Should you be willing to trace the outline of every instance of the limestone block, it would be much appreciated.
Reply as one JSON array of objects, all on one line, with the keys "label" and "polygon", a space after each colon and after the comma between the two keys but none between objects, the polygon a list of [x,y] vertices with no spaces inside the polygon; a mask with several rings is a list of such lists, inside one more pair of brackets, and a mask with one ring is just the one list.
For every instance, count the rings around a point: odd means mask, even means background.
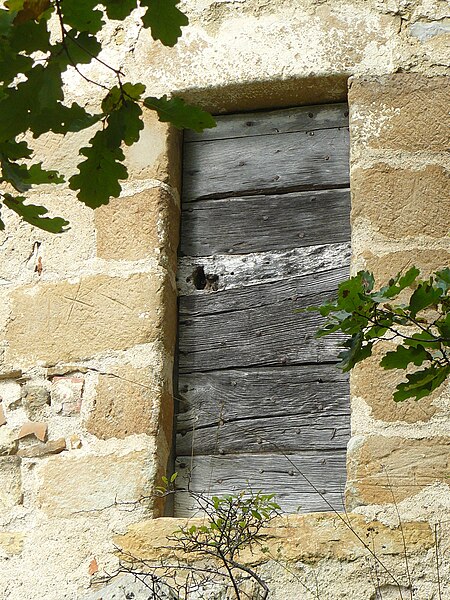
[{"label": "limestone block", "polygon": [[141,132],[139,141],[125,150],[125,163],[127,167],[130,180],[154,179],[168,184],[178,190],[180,186],[181,162],[181,132],[165,123],[159,121],[155,111],[143,110],[144,128]]},{"label": "limestone block", "polygon": [[9,345],[7,353],[9,359],[34,365],[37,360],[52,364],[63,361],[72,361],[109,350],[125,349],[135,345],[152,341],[160,335],[161,321],[160,308],[164,301],[164,287],[157,274],[142,273],[124,277],[113,277],[99,275],[83,278],[77,283],[62,282],[20,287],[13,293],[14,311],[15,318],[9,324],[6,335]]},{"label": "limestone block", "polygon": [[445,152],[448,148],[448,131],[450,123],[448,112],[450,101],[450,89],[448,77],[428,77],[415,73],[397,73],[376,78],[356,78],[352,80],[349,91],[349,97],[352,138],[354,144],[377,148],[412,151],[420,150],[438,152]]},{"label": "limestone block", "polygon": [[418,401],[411,399],[400,402],[394,402],[393,397],[397,384],[402,381],[406,381],[405,372],[400,370],[385,370],[379,364],[386,351],[394,351],[396,345],[380,342],[373,348],[373,355],[355,366],[351,375],[351,396],[362,397],[372,410],[372,418],[389,422],[398,421],[413,423],[427,421],[434,415],[437,410],[433,403],[434,398],[442,392],[442,387],[432,394]]},{"label": "limestone block", "polygon": [[60,438],[56,440],[51,440],[45,443],[39,443],[20,449],[17,453],[18,456],[24,458],[32,458],[45,456],[51,454],[58,454],[66,449],[66,442],[64,438]]},{"label": "limestone block", "polygon": [[[336,513],[312,513],[304,515],[292,515],[275,519],[264,530],[264,544],[242,552],[239,559],[245,563],[256,564],[270,556],[277,556],[280,560],[315,562],[325,559],[353,560],[357,557],[367,555],[364,546],[350,529],[356,531],[362,540],[370,539],[368,534],[372,532],[376,544],[375,549],[378,556],[402,554],[403,550],[403,535],[410,553],[431,548],[434,543],[433,533],[428,523],[414,522],[403,523],[403,531],[399,528],[390,528],[379,522],[367,521],[363,516],[356,514],[349,514],[340,518]],[[196,555],[190,557],[176,549],[177,544],[174,532],[181,526],[186,524],[186,520],[169,518],[159,518],[140,521],[129,526],[125,534],[115,536],[114,541],[124,553],[123,559],[132,556],[139,560],[158,561],[164,558],[168,559],[179,558],[194,562]],[[190,524],[202,525],[202,519],[189,519]],[[270,552],[263,552],[264,545]]]},{"label": "limestone block", "polygon": [[391,277],[401,271],[404,272],[414,265],[421,271],[420,277],[425,279],[432,273],[440,269],[450,266],[450,252],[442,250],[425,250],[413,248],[407,251],[392,252],[378,256],[374,255],[370,250],[363,252],[362,257],[365,261],[365,268],[373,273],[376,281],[375,286],[381,286],[386,284]]},{"label": "limestone block", "polygon": [[352,218],[353,224],[360,217],[368,219],[374,229],[388,238],[397,240],[413,236],[429,236],[435,238],[447,237],[450,227],[450,214],[448,209],[450,194],[450,174],[442,166],[430,165],[420,170],[411,170],[391,167],[383,163],[379,163],[369,169],[357,168],[351,173],[352,201]]},{"label": "limestone block", "polygon": [[0,427],[0,456],[10,455],[16,453],[18,446],[18,442],[16,438],[16,432],[8,427]]},{"label": "limestone block", "polygon": [[29,419],[34,420],[39,420],[47,415],[46,409],[50,404],[50,392],[42,385],[25,384],[21,390],[22,404]]},{"label": "limestone block", "polygon": [[96,390],[95,405],[85,424],[86,430],[102,439],[107,439],[113,437],[122,438],[134,434],[156,435],[159,423],[159,408],[162,402],[172,404],[172,399],[157,381],[150,368],[134,368],[129,365],[114,368],[111,375],[100,374]]},{"label": "limestone block", "polygon": [[64,416],[75,416],[79,414],[81,409],[83,391],[84,387],[84,377],[73,375],[71,376],[57,376],[52,379],[51,398],[51,402],[53,411]]},{"label": "limestone block", "polygon": [[21,532],[3,531],[0,534],[0,553],[4,553],[8,556],[20,554],[22,552],[25,535]]},{"label": "limestone block", "polygon": [[178,242],[179,220],[179,210],[174,199],[167,191],[160,187],[153,187],[131,196],[113,199],[105,206],[98,208],[95,212],[95,224],[97,232],[97,256],[109,260],[138,260],[153,256],[159,257],[161,251],[175,258]]},{"label": "limestone block", "polygon": [[1,480],[0,493],[0,509],[8,509],[22,503],[22,489],[21,466],[21,459],[16,456],[4,456],[0,458],[0,476]]},{"label": "limestone block", "polygon": [[82,511],[94,511],[112,507],[117,503],[137,501],[151,492],[149,488],[153,467],[151,453],[147,450],[136,450],[123,454],[72,456],[68,453],[48,458],[39,468],[39,473],[42,483],[38,493],[38,506],[50,516],[64,517]]},{"label": "limestone block", "polygon": [[347,505],[350,509],[357,505],[392,503],[395,497],[396,502],[415,495],[423,488],[437,481],[448,482],[448,475],[450,471],[450,437],[437,437],[421,439],[408,439],[373,435],[353,439],[349,448],[347,466]]}]

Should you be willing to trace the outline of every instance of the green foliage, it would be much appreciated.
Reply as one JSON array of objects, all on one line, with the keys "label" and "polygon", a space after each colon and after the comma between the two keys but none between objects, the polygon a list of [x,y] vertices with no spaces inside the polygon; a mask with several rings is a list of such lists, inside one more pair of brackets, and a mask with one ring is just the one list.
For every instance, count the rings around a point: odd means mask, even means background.
[{"label": "green foliage", "polygon": [[[396,349],[385,353],[379,364],[385,369],[409,370],[419,367],[406,375],[406,381],[399,384],[393,396],[395,401],[402,401],[410,398],[419,399],[430,394],[442,384],[450,374],[450,268],[438,271],[426,280],[419,280],[420,271],[414,266],[404,274],[400,273],[385,286],[374,291],[374,276],[364,270],[338,286],[337,300],[306,309],[316,311],[327,319],[318,332],[317,338],[340,331],[349,336],[343,343],[344,349],[339,355],[341,369],[348,372],[358,363],[372,355],[374,345],[381,340],[391,340],[398,344]],[[414,288],[407,303],[394,302],[401,293],[407,294],[407,288]]]},{"label": "green foliage", "polygon": [[[49,231],[62,232],[67,223],[64,219],[43,217],[47,209],[24,204],[25,197],[12,195],[11,187],[21,194],[38,185],[64,182],[64,176],[55,170],[44,170],[39,163],[29,164],[33,151],[21,138],[27,134],[27,139],[36,138],[49,132],[62,136],[96,126],[88,146],[80,149],[81,160],[77,174],[71,177],[69,184],[83,203],[95,209],[121,193],[120,181],[128,177],[124,163],[123,146],[137,143],[143,126],[143,108],[156,111],[160,119],[181,128],[192,128],[198,131],[216,125],[212,117],[200,109],[188,105],[179,98],[143,98],[144,84],[126,82],[120,69],[107,64],[98,58],[102,49],[103,29],[108,19],[123,20],[139,7],[146,9],[141,16],[143,26],[150,29],[152,37],[167,46],[174,46],[188,23],[187,17],[177,8],[178,0],[106,0],[101,5],[95,0],[8,0],[0,10],[0,158],[0,182],[5,186],[0,193],[0,204],[14,211],[31,224]],[[68,69],[73,69],[92,86],[103,89],[103,98],[97,110],[91,112],[76,103],[65,104],[63,74]],[[109,88],[102,82],[89,79],[79,69],[79,65],[85,65],[95,61],[106,72],[113,72],[117,83]],[[54,33],[50,36],[49,19]]]}]

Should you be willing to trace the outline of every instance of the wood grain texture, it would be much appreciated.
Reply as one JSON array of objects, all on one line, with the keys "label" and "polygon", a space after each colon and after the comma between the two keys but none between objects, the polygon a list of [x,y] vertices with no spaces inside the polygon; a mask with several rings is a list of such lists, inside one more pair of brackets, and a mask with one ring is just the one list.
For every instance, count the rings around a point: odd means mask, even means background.
[{"label": "wood grain texture", "polygon": [[178,263],[177,288],[180,296],[195,295],[201,296],[213,293],[210,289],[197,290],[194,285],[192,275],[193,271],[199,266],[203,267],[205,273],[218,275],[217,287],[219,291],[251,286],[261,283],[277,282],[286,278],[307,275],[320,271],[326,272],[341,268],[345,268],[349,274],[351,250],[349,241],[341,243],[290,249],[286,251],[250,253],[246,255],[218,255],[206,257],[180,257]]},{"label": "wood grain texture", "polygon": [[[349,275],[350,247],[347,105],[335,105],[220,117],[217,128],[201,134],[186,133],[180,257],[177,279],[179,306],[178,417],[176,443],[177,486],[198,493],[221,495],[251,488],[277,494],[281,507],[288,512],[329,510],[326,500],[341,510],[344,483],[346,446],[350,435],[349,378],[334,367],[343,337],[314,338],[322,319],[317,313],[295,311],[334,296],[337,285]],[[179,490],[175,496],[175,515],[189,516],[195,513],[195,502],[189,493]],[[325,499],[311,488],[299,471],[315,484]],[[199,287],[199,271],[207,283]],[[285,454],[299,467],[294,469]]]},{"label": "wood grain texture", "polygon": [[264,135],[276,135],[282,133],[289,133],[301,131],[313,131],[319,129],[348,127],[348,105],[344,102],[339,104],[308,106],[282,110],[226,115],[217,117],[217,126],[200,133],[188,130],[185,131],[184,140],[186,144],[201,141]]},{"label": "wood grain texture", "polygon": [[197,296],[180,297],[179,316],[179,367],[180,373],[259,365],[280,365],[336,361],[342,339],[340,335],[315,338],[315,334],[324,319],[314,312],[295,312],[301,308],[318,303],[332,296],[338,282],[346,276],[347,269],[337,269],[329,272],[263,284]]},{"label": "wood grain texture", "polygon": [[220,198],[247,195],[317,189],[349,187],[349,173],[348,169],[349,141],[348,131],[343,128],[304,132],[208,141],[192,144],[189,152],[185,155],[183,177],[183,201],[187,202],[204,198]]},{"label": "wood grain texture", "polygon": [[180,249],[181,254],[192,256],[207,256],[226,253],[241,254],[256,252],[275,251],[348,241],[350,234],[350,192],[347,188],[309,192],[297,192],[287,194],[206,200],[202,202],[186,204],[182,214],[182,229]]},{"label": "wood grain texture", "polygon": [[323,414],[349,414],[348,393],[348,374],[344,374],[334,365],[320,364],[272,368],[266,367],[247,369],[235,369],[180,375],[178,384],[179,390],[178,394],[180,405],[178,417],[178,432],[182,432],[209,427],[215,427],[221,422],[223,424],[240,420],[244,421],[255,420],[265,417],[283,417],[297,416],[308,417]]},{"label": "wood grain texture", "polygon": [[240,455],[196,457],[192,464],[190,456],[177,458],[175,468],[178,473],[177,486],[180,490],[175,495],[175,514],[181,517],[195,514],[196,506],[195,499],[188,493],[181,491],[188,489],[195,493],[200,493],[210,496],[249,490],[276,494],[276,498],[282,509],[287,512],[304,512],[330,510],[330,506],[321,497],[302,477],[301,473],[305,473],[321,494],[339,511],[343,508],[342,500],[345,483],[345,451],[335,452],[320,452],[306,451],[288,455],[295,467],[283,456],[277,453],[262,455],[246,454]]}]

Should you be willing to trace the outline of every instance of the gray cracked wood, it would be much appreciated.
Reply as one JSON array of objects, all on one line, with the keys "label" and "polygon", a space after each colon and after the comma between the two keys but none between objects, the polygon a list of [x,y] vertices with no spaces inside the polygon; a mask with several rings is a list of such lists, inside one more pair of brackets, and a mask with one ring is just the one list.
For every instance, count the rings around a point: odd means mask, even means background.
[{"label": "gray cracked wood", "polygon": [[185,202],[206,198],[220,198],[244,195],[254,195],[284,191],[342,188],[349,186],[348,158],[349,148],[349,136],[347,128],[340,129],[326,129],[315,131],[197,142],[190,145],[189,152],[185,152],[183,179],[183,198]]},{"label": "gray cracked wood", "polygon": [[[178,473],[177,484],[178,491],[175,495],[175,514],[182,516],[194,515],[197,507],[195,497],[183,491],[188,489],[196,494],[204,494],[208,496],[251,490],[266,493],[274,493],[278,502],[283,510],[291,513],[329,510],[330,506],[326,502],[324,498],[337,510],[342,510],[345,481],[345,452],[316,452],[306,451],[289,455],[289,459],[279,454],[255,455],[251,454],[222,456],[200,456],[192,460],[190,456],[179,456],[176,461],[175,468]],[[319,495],[301,475],[306,474],[309,481],[319,490]]]},{"label": "gray cracked wood", "polygon": [[207,256],[224,253],[243,254],[254,252],[274,251],[348,241],[350,234],[350,226],[348,215],[350,193],[349,189],[334,189],[261,196],[254,196],[238,198],[212,199],[186,204],[182,212],[182,231],[180,249],[181,254],[192,256]]},{"label": "gray cracked wood", "polygon": [[[322,319],[313,312],[297,313],[296,309],[321,302],[333,295],[339,282],[348,277],[350,253],[348,139],[346,104],[220,117],[218,128],[201,135],[189,133],[185,139],[181,242],[177,285],[179,292],[178,408],[176,446],[179,492],[175,496],[175,515],[188,516],[195,512],[195,503],[187,488],[196,493],[223,494],[250,488],[276,493],[282,507],[289,512],[329,509],[326,499],[338,509],[342,507],[346,448],[350,433],[348,378],[335,368],[341,337],[314,338]],[[318,487],[320,494],[310,488],[300,471]]]}]

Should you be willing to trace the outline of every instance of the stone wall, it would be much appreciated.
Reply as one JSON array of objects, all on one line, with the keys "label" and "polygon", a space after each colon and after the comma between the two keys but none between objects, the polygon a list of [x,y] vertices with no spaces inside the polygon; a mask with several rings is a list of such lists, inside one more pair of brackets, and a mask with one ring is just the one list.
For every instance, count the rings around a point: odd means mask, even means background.
[{"label": "stone wall", "polygon": [[[41,202],[71,220],[72,230],[61,236],[48,235],[10,217],[0,239],[0,325],[2,329],[0,401],[0,589],[7,600],[62,599],[147,598],[140,587],[126,580],[104,587],[103,576],[117,567],[115,543],[144,558],[164,555],[165,536],[178,527],[174,519],[156,519],[164,509],[152,492],[168,463],[172,435],[172,369],[176,327],[175,266],[179,222],[180,135],[148,116],[140,142],[128,151],[129,180],[124,184],[122,197],[94,212],[78,204],[67,187],[47,190]],[[125,26],[111,23],[107,60],[123,66],[132,81],[144,80],[151,95],[175,92],[216,112],[341,101],[348,97],[350,109],[354,268],[369,267],[380,280],[413,263],[427,271],[450,264],[448,148],[448,38],[450,16],[446,0],[277,0],[269,4],[261,0],[187,0],[182,4],[192,23],[175,49],[162,48],[131,17]],[[394,405],[389,396],[395,381],[369,361],[357,368],[352,379],[352,438],[349,449],[347,503],[363,535],[376,523],[381,552],[402,582],[406,583],[400,513],[418,599],[437,599],[434,526],[439,527],[442,597],[450,594],[448,525],[449,519],[449,389],[423,401]],[[261,571],[270,578],[274,598],[311,598],[299,582],[317,581],[322,598],[375,599],[366,552],[336,520],[336,515],[290,517],[270,531],[269,542],[291,569],[260,557]],[[74,149],[86,133],[66,136],[63,143],[49,135],[41,145],[45,163],[74,170]],[[90,106],[96,99],[87,84],[72,73],[67,77],[68,95]],[[383,598],[398,598],[398,592],[385,577]],[[110,77],[93,66],[95,77]]]}]

